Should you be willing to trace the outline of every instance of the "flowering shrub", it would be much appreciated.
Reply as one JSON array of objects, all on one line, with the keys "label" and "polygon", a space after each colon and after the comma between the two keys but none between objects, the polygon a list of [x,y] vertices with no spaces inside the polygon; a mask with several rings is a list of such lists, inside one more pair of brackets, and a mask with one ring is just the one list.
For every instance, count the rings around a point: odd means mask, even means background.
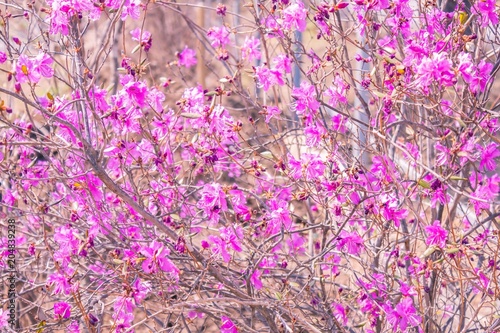
[{"label": "flowering shrub", "polygon": [[[321,1],[282,0],[221,3],[212,8],[210,4],[153,0],[95,1],[47,0],[39,2],[6,1],[1,10],[0,163],[2,219],[16,218],[17,320],[13,323],[19,331],[112,332],[451,332],[498,331],[499,255],[498,94],[498,9],[494,1],[448,2],[383,0]],[[148,26],[158,13],[186,21],[179,49],[154,47],[166,36]],[[1,234],[0,267],[7,268],[7,238]],[[7,312],[0,308],[0,328],[9,326]],[[154,56],[161,55],[162,67]]]}]

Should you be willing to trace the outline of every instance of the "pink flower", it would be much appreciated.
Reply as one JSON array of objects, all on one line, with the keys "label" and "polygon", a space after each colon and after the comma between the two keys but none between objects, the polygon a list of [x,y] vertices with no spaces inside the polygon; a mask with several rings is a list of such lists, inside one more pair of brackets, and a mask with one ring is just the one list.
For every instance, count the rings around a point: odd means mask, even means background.
[{"label": "pink flower", "polygon": [[304,80],[299,87],[293,89],[292,93],[292,97],[296,100],[296,110],[297,114],[305,114],[306,110],[310,110],[314,112],[318,110],[320,105],[316,98],[316,94],[315,87],[308,82]]},{"label": "pink flower", "polygon": [[178,64],[187,68],[191,67],[197,64],[196,52],[186,46],[185,46],[184,50],[177,55],[178,59]]},{"label": "pink flower", "polygon": [[389,323],[393,325],[393,331],[396,332],[398,328],[403,332],[407,332],[408,328],[416,326],[421,323],[421,317],[417,315],[416,309],[414,307],[411,298],[405,297],[396,307],[393,311],[388,305],[384,306],[387,313],[387,319]]},{"label": "pink flower", "polygon": [[231,190],[230,192],[232,201],[232,205],[237,216],[240,220],[248,221],[251,217],[251,213],[249,208],[246,202],[246,197],[242,191],[236,190]]},{"label": "pink flower", "polygon": [[9,316],[9,312],[2,309],[0,309],[0,329],[5,328],[3,327],[8,327],[9,323],[8,325]]},{"label": "pink flower", "polygon": [[283,200],[275,199],[271,199],[268,203],[270,211],[269,215],[268,224],[266,230],[266,234],[273,234],[277,232],[283,228],[286,230],[290,230],[292,223],[292,219],[291,219],[287,201]]},{"label": "pink flower", "polygon": [[337,249],[341,251],[347,250],[348,254],[357,255],[364,249],[364,242],[362,238],[355,232],[350,233],[344,230],[343,229],[338,238]]},{"label": "pink flower", "polygon": [[490,144],[482,149],[481,154],[480,169],[488,170],[493,171],[496,167],[496,163],[494,159],[500,156],[500,152],[496,143],[492,142]]},{"label": "pink flower", "polygon": [[202,244],[203,248],[210,248],[212,253],[214,257],[221,258],[227,263],[231,261],[231,255],[228,251],[227,246],[228,244],[221,238],[217,236],[211,235],[208,237],[208,241],[202,241]]},{"label": "pink flower", "polygon": [[0,52],[0,64],[2,64],[6,62],[7,60],[7,56],[4,52]]},{"label": "pink flower", "polygon": [[328,252],[324,257],[324,262],[329,264],[323,264],[321,265],[321,269],[325,271],[329,271],[333,274],[335,274],[339,273],[339,264],[341,260],[341,257],[332,252]]},{"label": "pink flower", "polygon": [[146,107],[146,99],[148,95],[148,87],[144,82],[140,81],[135,81],[131,75],[121,77],[121,82],[123,85],[123,89],[127,95],[125,98],[128,99],[128,98],[134,102],[140,107]]},{"label": "pink flower", "polygon": [[481,19],[481,27],[484,28],[490,24],[495,25],[499,22],[498,15],[496,11],[496,4],[495,0],[480,0],[475,2],[474,6],[472,7],[472,11],[478,15]]},{"label": "pink flower", "polygon": [[80,333],[80,330],[78,321],[74,320],[75,321],[72,321],[70,325],[67,327],[66,332],[69,333]]},{"label": "pink flower", "polygon": [[440,222],[439,220],[435,220],[433,225],[429,226],[428,225],[425,229],[426,231],[429,235],[426,241],[427,246],[428,245],[436,245],[440,247],[441,248],[445,248],[448,232],[448,231],[441,227]]},{"label": "pink flower", "polygon": [[221,316],[221,319],[222,323],[220,329],[220,333],[238,333],[238,330],[234,323],[227,317],[225,316]]},{"label": "pink flower", "polygon": [[259,290],[262,289],[263,285],[261,280],[260,279],[262,272],[257,269],[256,269],[252,275],[250,280],[255,289]]},{"label": "pink flower", "polygon": [[35,62],[27,56],[23,54],[19,58],[16,64],[16,80],[20,83],[28,82],[29,81],[33,83],[38,83],[41,77],[39,72],[36,69]]},{"label": "pink flower", "polygon": [[487,81],[490,77],[490,73],[493,67],[492,63],[485,62],[483,58],[477,67],[472,63],[472,59],[469,53],[461,53],[458,57],[459,60],[458,69],[462,76],[465,82],[469,84],[470,90],[474,93],[485,90]]},{"label": "pink flower", "polygon": [[404,282],[400,281],[400,286],[401,284],[400,290],[403,296],[407,297],[412,296],[416,296],[417,294],[414,287],[409,285]]},{"label": "pink flower", "polygon": [[303,254],[305,253],[305,249],[303,245],[307,242],[306,241],[304,237],[297,233],[293,233],[289,236],[291,237],[286,241],[289,248],[289,254],[292,255],[298,255]]},{"label": "pink flower", "polygon": [[336,320],[340,322],[340,324],[344,326],[347,325],[347,316],[345,308],[339,303],[334,303],[332,304],[333,308],[333,313]]},{"label": "pink flower", "polygon": [[229,252],[229,248],[231,248],[238,253],[242,251],[241,245],[241,241],[244,236],[243,229],[237,225],[233,225],[233,227],[219,228],[220,236],[211,235],[208,237],[208,241],[203,241],[201,245],[205,248],[211,248],[213,255],[217,257],[221,257],[226,263],[231,261],[231,255]]},{"label": "pink flower", "polygon": [[161,113],[164,111],[163,103],[165,100],[165,95],[160,91],[156,88],[150,88],[147,97],[147,101],[156,112]]},{"label": "pink flower", "polygon": [[478,286],[482,289],[479,290],[475,285],[473,288],[474,292],[477,294],[481,290],[481,291],[486,292],[492,292],[489,290],[490,284],[490,279],[485,275],[481,269],[477,268],[475,268],[475,272],[478,276],[479,277],[479,281]]},{"label": "pink flower", "polygon": [[292,175],[295,179],[299,179],[302,175],[303,171],[307,180],[313,180],[323,175],[325,169],[325,165],[318,155],[311,154],[305,153],[301,155],[301,162],[295,160],[293,156],[289,154],[289,167]]},{"label": "pink flower", "polygon": [[144,299],[151,290],[150,283],[148,282],[142,282],[138,277],[134,282],[132,286],[133,287],[132,291],[132,295],[136,303],[137,304],[141,304]]},{"label": "pink flower", "polygon": [[265,108],[266,112],[266,117],[265,122],[268,123],[269,123],[272,118],[281,114],[281,110],[278,107],[274,106],[268,106]]},{"label": "pink flower", "polygon": [[400,176],[392,160],[388,157],[384,155],[379,156],[373,156],[371,171],[383,181],[390,183],[400,178]]},{"label": "pink flower", "polygon": [[44,53],[40,53],[38,56],[32,59],[24,55],[20,56],[16,64],[16,80],[20,83],[28,82],[34,83],[38,83],[42,76],[47,78],[51,78],[53,76],[54,72],[51,66],[53,62],[51,57]]},{"label": "pink flower", "polygon": [[207,35],[210,39],[211,41],[211,45],[215,48],[219,47],[223,47],[229,43],[230,42],[229,37],[230,32],[229,31],[226,27],[213,27],[208,30]]},{"label": "pink flower", "polygon": [[140,16],[140,12],[141,0],[125,0],[121,16],[121,20],[123,21],[129,16],[133,19],[137,20]]},{"label": "pink flower", "polygon": [[114,305],[113,303],[114,312],[112,315],[113,320],[115,321],[116,329],[115,333],[120,333],[124,332],[132,325],[134,318],[134,312],[135,306],[133,302],[133,299],[129,297],[120,296],[115,299]]},{"label": "pink flower", "polygon": [[399,200],[392,195],[383,194],[379,197],[384,204],[381,208],[381,215],[388,221],[393,221],[395,226],[399,228],[401,220],[405,218],[408,214],[406,210],[400,207]]},{"label": "pink flower", "polygon": [[202,191],[200,200],[198,202],[197,207],[203,210],[205,214],[209,217],[209,222],[213,225],[218,222],[219,216],[220,211],[224,211],[228,209],[227,208],[226,196],[219,183],[214,183],[212,184],[206,184]]},{"label": "pink flower", "polygon": [[131,313],[135,308],[136,307],[133,302],[133,299],[129,297],[120,296],[115,299],[114,308],[116,313],[122,312],[126,312]]},{"label": "pink flower", "polygon": [[141,34],[141,28],[137,28],[129,32],[131,35],[133,40],[137,41],[142,44],[143,43],[147,43],[150,39],[152,35],[151,34],[149,31],[143,30]]},{"label": "pink flower", "polygon": [[273,59],[273,63],[276,64],[274,68],[278,70],[283,71],[286,73],[291,73],[292,69],[292,59],[290,58],[285,54],[280,54]]},{"label": "pink flower", "polygon": [[436,166],[441,166],[445,165],[450,162],[449,161],[451,157],[451,154],[448,148],[440,143],[441,142],[436,142],[435,147],[435,148],[438,152],[436,155]]},{"label": "pink flower", "polygon": [[50,286],[54,286],[53,294],[58,294],[62,292],[67,295],[70,293],[71,287],[70,283],[69,283],[67,278],[63,275],[59,273],[55,273],[51,275],[50,275],[47,280],[47,284]]},{"label": "pink flower", "polygon": [[347,131],[347,129],[345,125],[347,121],[347,118],[340,114],[338,114],[332,117],[332,128],[333,130],[343,134]]},{"label": "pink flower", "polygon": [[483,58],[477,67],[477,71],[476,74],[470,83],[470,88],[473,93],[476,93],[480,91],[484,91],[486,87],[486,83],[487,83],[490,77],[491,70],[493,69],[493,64],[486,62]]},{"label": "pink flower", "polygon": [[260,41],[259,39],[252,37],[248,38],[247,36],[241,48],[242,55],[242,59],[247,60],[250,62],[254,60],[255,59],[260,59],[261,57],[261,52],[259,51]]},{"label": "pink flower", "polygon": [[[477,214],[480,214],[481,209],[489,209],[491,201],[497,196],[500,186],[500,178],[497,173],[490,177],[483,177],[480,173],[473,172],[470,178],[472,186],[476,186],[476,190],[471,194],[474,198],[470,198],[470,201],[473,205]],[[475,198],[479,199],[480,200],[473,199]]]},{"label": "pink flower", "polygon": [[216,11],[217,15],[221,16],[225,16],[226,15],[227,7],[223,4],[219,3],[217,6]]},{"label": "pink flower", "polygon": [[323,126],[318,123],[314,123],[304,128],[304,132],[306,139],[306,145],[310,147],[318,147],[321,142],[322,138],[326,133],[326,131]]},{"label": "pink flower", "polygon": [[281,27],[277,19],[274,15],[268,15],[268,16],[262,19],[261,22],[266,27],[268,32],[266,35],[267,38],[271,38],[279,36],[280,37],[284,37],[284,35]]},{"label": "pink flower", "polygon": [[89,97],[96,109],[103,112],[107,111],[110,107],[106,100],[107,90],[103,89],[101,89],[97,86],[95,86],[89,90]]},{"label": "pink flower", "polygon": [[45,53],[40,53],[36,56],[35,61],[35,65],[36,69],[42,76],[46,78],[50,78],[54,75],[54,71],[52,67],[51,66],[53,62],[53,60],[50,56]]},{"label": "pink flower", "polygon": [[60,33],[63,35],[68,35],[69,31],[69,21],[68,14],[64,12],[60,9],[60,1],[54,1],[52,5],[52,9],[50,17],[50,33],[53,35]]},{"label": "pink flower", "polygon": [[347,104],[347,100],[346,95],[350,87],[341,77],[338,73],[336,75],[332,86],[327,89],[324,93],[329,99],[329,104],[334,107],[337,107],[338,103]]},{"label": "pink flower", "polygon": [[18,196],[17,195],[17,191],[11,191],[10,189],[6,188],[7,189],[3,189],[3,193],[2,202],[7,205],[12,206],[14,206]]},{"label": "pink flower", "polygon": [[241,241],[244,237],[244,231],[242,227],[238,225],[233,225],[232,227],[222,228],[219,229],[221,239],[223,240],[229,245],[237,252],[241,252],[242,250],[241,245]]},{"label": "pink flower", "polygon": [[428,94],[429,92],[428,87],[436,81],[444,86],[451,86],[455,84],[456,80],[452,65],[453,65],[446,52],[434,52],[432,57],[425,57],[421,62],[416,64],[416,71],[420,77],[417,82],[422,85],[424,93]]},{"label": "pink flower", "polygon": [[270,87],[274,85],[278,85],[282,86],[284,83],[281,72],[275,69],[270,69],[265,66],[255,67],[255,76],[258,80],[260,88],[261,87],[266,91],[268,91]]},{"label": "pink flower", "polygon": [[173,278],[177,280],[179,272],[178,268],[173,264],[167,256],[170,254],[170,250],[161,243],[154,240],[148,246],[144,246],[140,252],[147,258],[143,261],[142,266],[143,270],[147,273],[152,273],[154,274],[157,270],[159,268],[165,272],[170,273]]},{"label": "pink flower", "polygon": [[459,62],[457,70],[461,73],[463,77],[465,82],[469,83],[472,79],[474,71],[474,65],[472,61],[471,55],[468,53],[463,52],[458,55],[458,58]]},{"label": "pink flower", "polygon": [[306,23],[307,11],[304,7],[304,5],[301,0],[297,0],[294,4],[290,5],[283,10],[283,29],[297,29],[302,32],[306,29]]},{"label": "pink flower", "polygon": [[54,319],[57,320],[65,319],[70,317],[71,315],[71,307],[68,303],[64,302],[54,303]]}]

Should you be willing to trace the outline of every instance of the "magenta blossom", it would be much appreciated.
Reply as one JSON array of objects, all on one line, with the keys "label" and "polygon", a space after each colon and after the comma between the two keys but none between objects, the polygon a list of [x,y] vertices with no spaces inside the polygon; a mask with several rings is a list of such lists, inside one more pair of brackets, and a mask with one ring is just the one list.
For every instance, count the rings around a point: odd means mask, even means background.
[{"label": "magenta blossom", "polygon": [[481,156],[480,169],[488,170],[492,171],[496,168],[496,164],[495,159],[496,158],[500,156],[500,151],[497,144],[493,142],[490,143],[490,144],[482,149],[481,150]]},{"label": "magenta blossom", "polygon": [[343,305],[342,305],[339,303],[333,303],[332,305],[333,309],[333,313],[335,318],[340,324],[344,326],[347,325],[347,321],[348,321],[346,310]]},{"label": "magenta blossom", "polygon": [[70,325],[67,327],[66,332],[69,333],[80,333],[80,329],[78,321],[74,320],[75,321],[72,321]]},{"label": "magenta blossom", "polygon": [[260,278],[262,274],[262,272],[257,269],[256,269],[252,275],[250,280],[255,289],[258,290],[262,289],[263,285],[261,280]]},{"label": "magenta blossom", "polygon": [[259,50],[260,44],[260,40],[256,38],[252,37],[246,37],[244,43],[241,48],[242,55],[242,59],[246,60],[250,62],[256,59],[260,59],[261,57],[261,53]]},{"label": "magenta blossom", "polygon": [[342,133],[346,133],[347,129],[346,126],[347,118],[340,114],[338,114],[332,117],[332,129],[337,132]]},{"label": "magenta blossom", "polygon": [[338,242],[337,249],[341,251],[346,250],[350,254],[354,255],[358,255],[364,248],[364,242],[362,238],[355,232],[350,233],[344,230],[343,229],[338,238],[339,238]]},{"label": "magenta blossom", "polygon": [[436,245],[440,247],[441,248],[445,248],[448,232],[448,231],[441,227],[440,222],[439,220],[435,220],[433,225],[428,226],[424,229],[429,235],[426,241],[427,246],[428,245]]},{"label": "magenta blossom", "polygon": [[390,309],[390,306],[386,305],[385,307],[387,314],[387,319],[389,323],[393,325],[393,331],[395,332],[399,329],[403,332],[407,332],[409,328],[414,327],[420,324],[422,320],[420,316],[417,315],[417,312],[413,305],[411,298],[405,297],[396,307],[394,310]]},{"label": "magenta blossom", "polygon": [[343,80],[339,74],[337,74],[333,82],[333,85],[326,90],[324,94],[328,97],[330,106],[337,107],[339,103],[343,104],[347,104],[347,91],[349,90],[350,86]]},{"label": "magenta blossom", "polygon": [[54,303],[54,316],[55,320],[65,319],[70,317],[71,315],[71,307],[68,303],[64,302]]},{"label": "magenta blossom", "polygon": [[304,80],[299,87],[293,89],[292,93],[292,97],[296,100],[296,110],[297,114],[304,114],[308,110],[315,112],[319,109],[320,104],[316,98],[316,94],[315,87],[308,82]]},{"label": "magenta blossom", "polygon": [[173,264],[167,256],[170,254],[170,250],[161,243],[154,240],[149,245],[142,248],[141,252],[146,258],[142,264],[143,271],[149,274],[152,273],[154,274],[159,268],[165,272],[170,273],[173,278],[177,280],[179,272],[178,268]]},{"label": "magenta blossom", "polygon": [[268,106],[265,108],[266,112],[265,111],[266,117],[265,122],[268,123],[269,123],[271,119],[281,114],[281,110],[278,107],[274,106]]},{"label": "magenta blossom", "polygon": [[238,330],[234,323],[227,317],[225,316],[221,316],[221,319],[222,323],[220,328],[220,332],[223,333],[238,333]]},{"label": "magenta blossom", "polygon": [[19,83],[30,82],[35,84],[39,82],[42,76],[46,78],[50,78],[54,75],[54,71],[52,67],[53,59],[48,55],[44,53],[41,53],[34,58],[30,58],[24,55],[21,55],[18,60],[15,67],[16,75],[16,79]]},{"label": "magenta blossom", "polygon": [[231,248],[237,252],[241,252],[242,251],[242,247],[241,241],[243,240],[244,236],[244,231],[242,227],[238,225],[234,225],[231,227],[223,228],[219,228],[221,240],[222,238],[226,243],[227,244],[231,246]]},{"label": "magenta blossom", "polygon": [[2,309],[0,309],[0,329],[5,328],[3,327],[8,327],[9,313],[9,312]]},{"label": "magenta blossom", "polygon": [[306,22],[307,12],[302,1],[298,0],[295,3],[290,5],[283,10],[283,25],[282,23],[284,29],[296,29],[303,32],[306,28]]},{"label": "magenta blossom", "polygon": [[132,296],[133,296],[136,303],[137,304],[141,304],[144,299],[151,290],[150,283],[151,282],[142,282],[138,277],[134,282],[132,286],[133,287],[132,292]]},{"label": "magenta blossom", "polygon": [[275,69],[270,69],[265,66],[259,66],[255,68],[255,76],[259,83],[259,87],[263,87],[264,91],[268,91],[272,85],[276,85],[283,86],[285,83],[283,79],[282,75],[280,71]]},{"label": "magenta blossom", "polygon": [[282,71],[286,73],[291,73],[292,69],[292,61],[294,61],[285,54],[280,54],[273,59],[273,63],[275,64],[275,69]]},{"label": "magenta blossom", "polygon": [[289,238],[286,242],[289,248],[289,253],[293,255],[300,255],[305,253],[305,249],[303,245],[304,245],[306,241],[304,237],[297,233],[292,233]]},{"label": "magenta blossom", "polygon": [[131,35],[133,40],[138,41],[141,45],[143,44],[150,43],[151,38],[152,36],[150,32],[145,30],[141,30],[141,28],[136,28],[130,32]]},{"label": "magenta blossom", "polygon": [[186,46],[183,51],[177,54],[178,60],[178,64],[187,68],[191,67],[197,64],[196,52]]},{"label": "magenta blossom", "polygon": [[484,28],[491,24],[494,25],[498,24],[499,20],[498,15],[496,11],[496,0],[480,0],[475,2],[474,6],[472,7],[472,11],[479,16],[482,28]]},{"label": "magenta blossom", "polygon": [[54,287],[53,294],[58,294],[62,292],[63,293],[67,295],[70,293],[71,289],[71,285],[68,278],[67,278],[63,275],[59,273],[55,273],[51,275],[50,275],[47,280],[47,284]]},{"label": "magenta blossom", "polygon": [[229,30],[225,27],[213,27],[208,30],[207,35],[211,41],[211,45],[215,48],[219,47],[223,47],[229,43],[230,42],[229,35],[230,34]]},{"label": "magenta blossom", "polygon": [[439,53],[435,52],[431,57],[424,58],[418,65],[417,72],[420,78],[417,82],[422,86],[424,93],[428,94],[430,85],[436,82],[444,86],[451,86],[456,83],[455,74],[452,67],[452,63],[447,53],[443,52]]},{"label": "magenta blossom", "polygon": [[324,163],[318,155],[305,153],[301,155],[301,160],[299,161],[294,158],[291,154],[288,155],[289,163],[290,173],[293,178],[298,179],[305,175],[307,180],[312,180],[316,179],[324,174],[325,167]]},{"label": "magenta blossom", "polygon": [[[136,20],[140,17],[140,12],[141,0],[125,0],[121,16],[121,20],[125,20],[128,16]],[[118,8],[120,3],[120,2],[116,2],[118,3]],[[109,1],[112,2],[114,1]]]},{"label": "magenta blossom", "polygon": [[40,53],[36,56],[35,61],[36,70],[45,78],[50,78],[54,75],[54,71],[52,67],[53,61],[53,60],[50,56],[45,53]]},{"label": "magenta blossom", "polygon": [[201,197],[197,205],[198,208],[203,210],[209,219],[211,225],[217,224],[219,217],[219,212],[227,210],[226,195],[219,183],[214,183],[212,184],[206,184],[203,189]]},{"label": "magenta blossom", "polygon": [[36,69],[35,61],[27,56],[23,54],[19,58],[16,64],[16,69],[15,67],[16,75],[16,79],[19,83],[30,82],[34,83],[38,83],[41,77],[40,73]]}]

